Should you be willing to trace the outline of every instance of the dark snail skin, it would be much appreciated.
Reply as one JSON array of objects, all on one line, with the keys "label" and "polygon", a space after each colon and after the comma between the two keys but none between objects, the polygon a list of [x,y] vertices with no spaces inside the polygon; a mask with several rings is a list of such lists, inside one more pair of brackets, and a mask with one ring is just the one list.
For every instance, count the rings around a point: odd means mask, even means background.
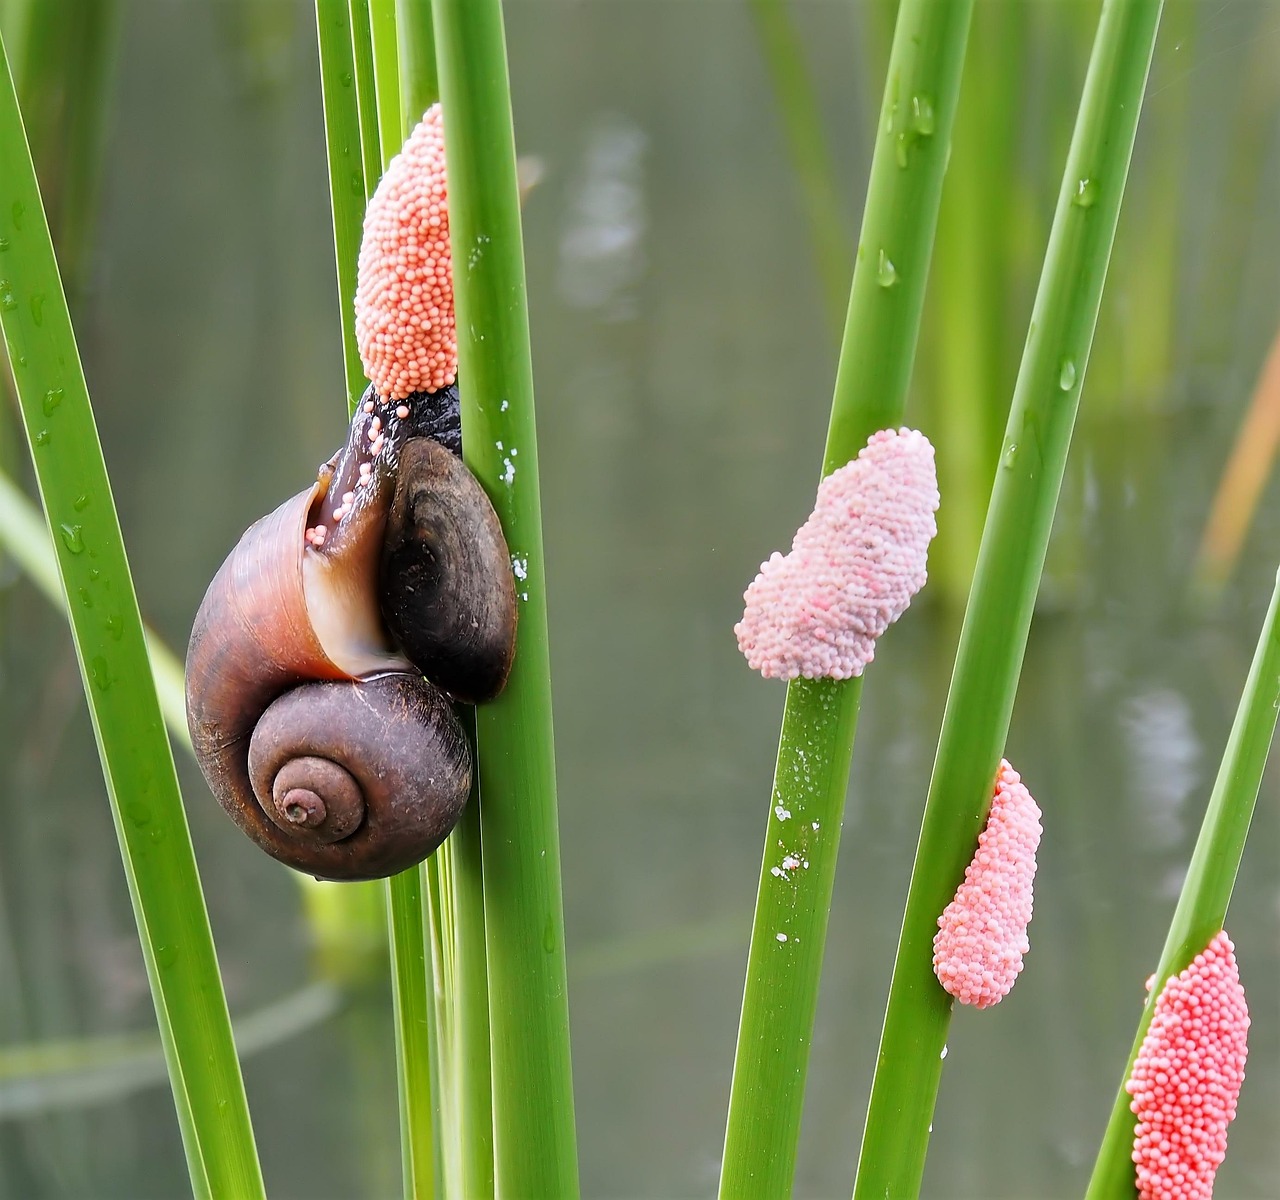
[{"label": "dark snail skin", "polygon": [[[515,604],[509,557],[492,505],[458,457],[432,440],[389,426],[379,455],[366,452],[371,414],[360,411],[346,446],[322,468],[317,482],[250,527],[216,574],[196,616],[187,657],[187,716],[197,759],[216,798],[251,840],[288,866],[328,880],[385,878],[421,861],[443,841],[462,812],[471,782],[470,751],[446,691],[459,698],[489,698],[502,688],[514,650]],[[312,533],[334,509],[334,488],[344,471],[362,482],[321,539]],[[436,614],[427,637],[416,631],[430,583],[432,604],[457,606],[452,614]],[[392,610],[408,644],[397,650],[380,614]],[[461,625],[465,635],[460,645],[450,643]],[[452,685],[428,680],[438,673]]]},{"label": "dark snail skin", "polygon": [[482,488],[460,459],[430,438],[414,438],[401,449],[399,475],[386,523],[379,587],[382,615],[394,641],[411,661],[420,665],[429,679],[458,700],[474,704],[494,699],[504,688],[515,653],[517,602],[509,552],[499,520]]}]

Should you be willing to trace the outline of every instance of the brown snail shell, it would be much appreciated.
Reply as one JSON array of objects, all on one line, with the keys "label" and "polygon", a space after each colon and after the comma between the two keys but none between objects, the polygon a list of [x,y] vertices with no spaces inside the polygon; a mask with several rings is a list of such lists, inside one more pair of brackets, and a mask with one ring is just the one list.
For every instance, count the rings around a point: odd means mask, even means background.
[{"label": "brown snail shell", "polygon": [[[471,781],[470,753],[460,723],[443,691],[423,677],[432,663],[392,649],[379,615],[378,568],[396,596],[396,570],[421,579],[412,551],[415,544],[442,551],[412,520],[388,524],[387,513],[396,503],[434,529],[440,521],[435,508],[462,505],[444,524],[461,531],[476,525],[487,545],[497,519],[481,487],[448,451],[435,447],[450,460],[471,484],[448,485],[433,506],[416,478],[419,460],[442,469],[435,451],[419,452],[414,437],[379,465],[358,506],[344,517],[325,553],[307,546],[304,536],[313,512],[324,499],[341,454],[324,467],[315,486],[293,497],[247,531],[212,580],[194,624],[187,660],[187,719],[198,761],[216,798],[248,836],[272,856],[299,870],[327,879],[370,879],[394,874],[422,860],[446,838],[466,803]],[[511,621],[479,654],[479,686],[470,687],[461,673],[460,694],[489,696],[501,688],[514,650],[514,589],[504,540],[478,566],[472,555],[460,563],[458,594],[511,591]],[[427,574],[453,578],[453,568],[441,558]],[[482,598],[465,606],[488,614],[491,604]],[[359,417],[351,430],[353,443],[364,435]],[[445,674],[455,678],[455,656],[449,656]]]}]

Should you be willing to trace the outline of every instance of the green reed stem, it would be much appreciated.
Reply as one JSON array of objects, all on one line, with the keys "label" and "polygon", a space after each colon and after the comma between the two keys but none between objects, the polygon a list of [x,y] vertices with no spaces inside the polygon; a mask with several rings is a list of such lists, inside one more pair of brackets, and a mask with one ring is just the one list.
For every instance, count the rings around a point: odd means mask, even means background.
[{"label": "green reed stem", "polygon": [[378,117],[378,94],[375,75],[373,40],[370,9],[370,0],[348,0],[356,95],[360,124],[360,144],[364,170],[366,200],[373,194],[383,169],[381,152],[382,132]]},{"label": "green reed stem", "polygon": [[342,345],[349,415],[353,414],[365,387],[364,372],[356,345],[353,302],[356,289],[357,265],[367,193],[355,80],[350,17],[347,0],[316,0],[320,69],[334,235]]},{"label": "green reed stem", "polygon": [[400,91],[396,0],[368,0],[371,31],[371,41],[378,120],[379,143],[381,167],[384,171],[391,158],[399,152],[405,136],[402,124]]},{"label": "green reed stem", "polygon": [[15,79],[49,222],[54,237],[63,284],[73,301],[83,289],[87,273],[93,221],[96,217],[108,119],[113,109],[113,88],[121,22],[120,0],[40,0],[28,5],[21,46],[11,43]]},{"label": "green reed stem", "polygon": [[[53,542],[48,528],[33,504],[4,472],[0,472],[0,543],[54,606],[65,614],[67,610]],[[161,712],[172,737],[190,750],[190,735],[186,720],[183,665],[156,633],[144,624],[143,630]]]},{"label": "green reed stem", "polygon": [[824,136],[816,92],[795,25],[785,0],[751,0],[751,9],[767,67],[771,77],[788,147],[799,184],[816,264],[833,324],[837,330],[847,306],[851,249],[828,145]]},{"label": "green reed stem", "polygon": [[1161,0],[1105,0],[1018,378],[955,664],[909,892],[882,1034],[854,1195],[859,1198],[916,1196],[922,1175],[953,1002],[932,974],[932,944],[937,919],[961,880],[987,816],[998,761],[1003,749],[1106,274],[1161,9]]},{"label": "green reed stem", "polygon": [[1279,574],[1219,770],[1155,974],[1156,982],[1148,994],[1085,1199],[1105,1200],[1137,1193],[1131,1153],[1136,1129],[1125,1086],[1153,1015],[1155,1002],[1166,980],[1187,967],[1223,927],[1280,710],[1280,578]]},{"label": "green reed stem", "polygon": [[450,178],[450,214],[458,329],[465,460],[490,495],[502,524],[515,567],[521,607],[515,664],[503,695],[476,710],[483,844],[484,915],[488,956],[496,1190],[499,1195],[570,1200],[578,1194],[557,816],[544,570],[533,389],[515,152],[502,16],[499,0],[435,0],[433,6]]},{"label": "green reed stem", "polygon": [[263,1184],[214,948],[171,753],[153,683],[139,611],[69,315],[6,57],[0,75],[0,316],[42,498],[54,542],[76,648],[156,1010],[194,1191],[197,1196],[261,1197]]},{"label": "green reed stem", "polygon": [[439,100],[439,89],[434,32],[430,0],[397,0],[402,121],[407,133],[431,105]]},{"label": "green reed stem", "polygon": [[[721,1198],[789,1195],[794,1174],[809,1053],[862,680],[797,680],[789,685],[772,792],[733,1077],[720,1186]],[[926,0],[903,0],[898,16],[876,142],[823,463],[824,476],[852,459],[875,430],[901,424],[915,349],[972,7],[971,0],[942,4]],[[807,865],[773,874],[788,853]]]},{"label": "green reed stem", "polygon": [[[352,411],[366,384],[354,337],[353,301],[364,207],[386,165],[401,145],[394,9],[390,10],[392,29],[387,30],[388,8],[378,0],[373,1],[379,28],[376,42],[367,0],[317,0],[331,192],[333,199],[345,357]],[[434,1195],[436,1166],[435,1025],[426,938],[422,871],[416,867],[386,881],[395,1026],[404,1190],[408,1200]],[[389,125],[379,118],[379,95],[389,95]],[[356,174],[355,149],[361,153]],[[376,86],[380,70],[383,87]]]}]

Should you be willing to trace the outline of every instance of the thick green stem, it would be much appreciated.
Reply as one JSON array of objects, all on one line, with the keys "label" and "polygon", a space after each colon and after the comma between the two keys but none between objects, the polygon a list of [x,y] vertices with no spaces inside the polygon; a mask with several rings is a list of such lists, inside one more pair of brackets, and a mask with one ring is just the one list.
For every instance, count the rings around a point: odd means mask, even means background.
[{"label": "thick green stem", "polygon": [[62,590],[69,599],[68,612],[155,1007],[195,1195],[261,1197],[263,1184],[214,948],[173,762],[152,677],[140,615],[72,326],[9,69],[0,43],[0,317],[47,521],[54,538]]},{"label": "thick green stem", "polygon": [[477,709],[485,922],[489,975],[496,1192],[525,1200],[572,1200],[578,1193],[554,762],[544,569],[532,374],[513,130],[502,16],[499,0],[435,0],[433,8],[446,136],[465,460],[490,495],[506,535],[521,601],[516,656],[506,691],[494,702]]},{"label": "thick green stem", "polygon": [[932,974],[932,944],[937,919],[962,879],[989,808],[998,760],[1002,754],[1105,279],[1161,8],[1161,0],[1106,0],[1094,47],[1014,397],[952,678],[900,938],[862,1146],[855,1197],[915,1196],[920,1186],[953,1002]]},{"label": "thick green stem", "polygon": [[[720,1186],[722,1198],[788,1195],[794,1174],[808,1060],[862,681],[796,681],[789,686],[774,780],[738,1040]],[[900,9],[876,143],[823,464],[824,475],[853,459],[873,431],[901,423],[916,343],[972,8],[971,0],[904,0]]]}]

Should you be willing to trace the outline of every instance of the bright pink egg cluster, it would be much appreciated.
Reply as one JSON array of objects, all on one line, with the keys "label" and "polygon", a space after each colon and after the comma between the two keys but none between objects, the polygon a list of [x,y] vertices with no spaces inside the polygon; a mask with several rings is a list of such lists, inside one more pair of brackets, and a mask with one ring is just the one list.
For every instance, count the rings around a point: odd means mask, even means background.
[{"label": "bright pink egg cluster", "polygon": [[1246,1062],[1249,1015],[1231,940],[1221,931],[1184,971],[1170,979],[1156,1000],[1153,1016],[1126,1086],[1137,1121],[1133,1154],[1141,1200],[1207,1200],[1212,1196],[1214,1176],[1225,1155],[1228,1126],[1235,1114]]},{"label": "bright pink egg cluster", "polygon": [[1001,760],[987,824],[979,838],[978,849],[955,896],[938,920],[939,930],[934,940],[934,972],[945,990],[962,1003],[982,1008],[996,1004],[1008,994],[1023,966],[1023,956],[1029,949],[1027,931],[1032,915],[1036,853],[1041,835],[1040,810],[1019,776],[1007,761]]},{"label": "bright pink egg cluster", "polygon": [[749,665],[767,678],[848,678],[859,675],[873,658],[876,639],[901,615],[926,579],[927,548],[937,529],[934,516],[939,504],[933,447],[921,432],[906,429],[877,431],[856,458],[821,481],[814,511],[795,536],[789,555],[774,553],[745,592],[745,614],[733,630]]},{"label": "bright pink egg cluster", "polygon": [[384,174],[366,211],[355,301],[357,343],[366,375],[384,400],[398,400],[420,391],[434,391],[455,381],[457,372],[457,351],[442,115],[438,104],[429,109]]}]

